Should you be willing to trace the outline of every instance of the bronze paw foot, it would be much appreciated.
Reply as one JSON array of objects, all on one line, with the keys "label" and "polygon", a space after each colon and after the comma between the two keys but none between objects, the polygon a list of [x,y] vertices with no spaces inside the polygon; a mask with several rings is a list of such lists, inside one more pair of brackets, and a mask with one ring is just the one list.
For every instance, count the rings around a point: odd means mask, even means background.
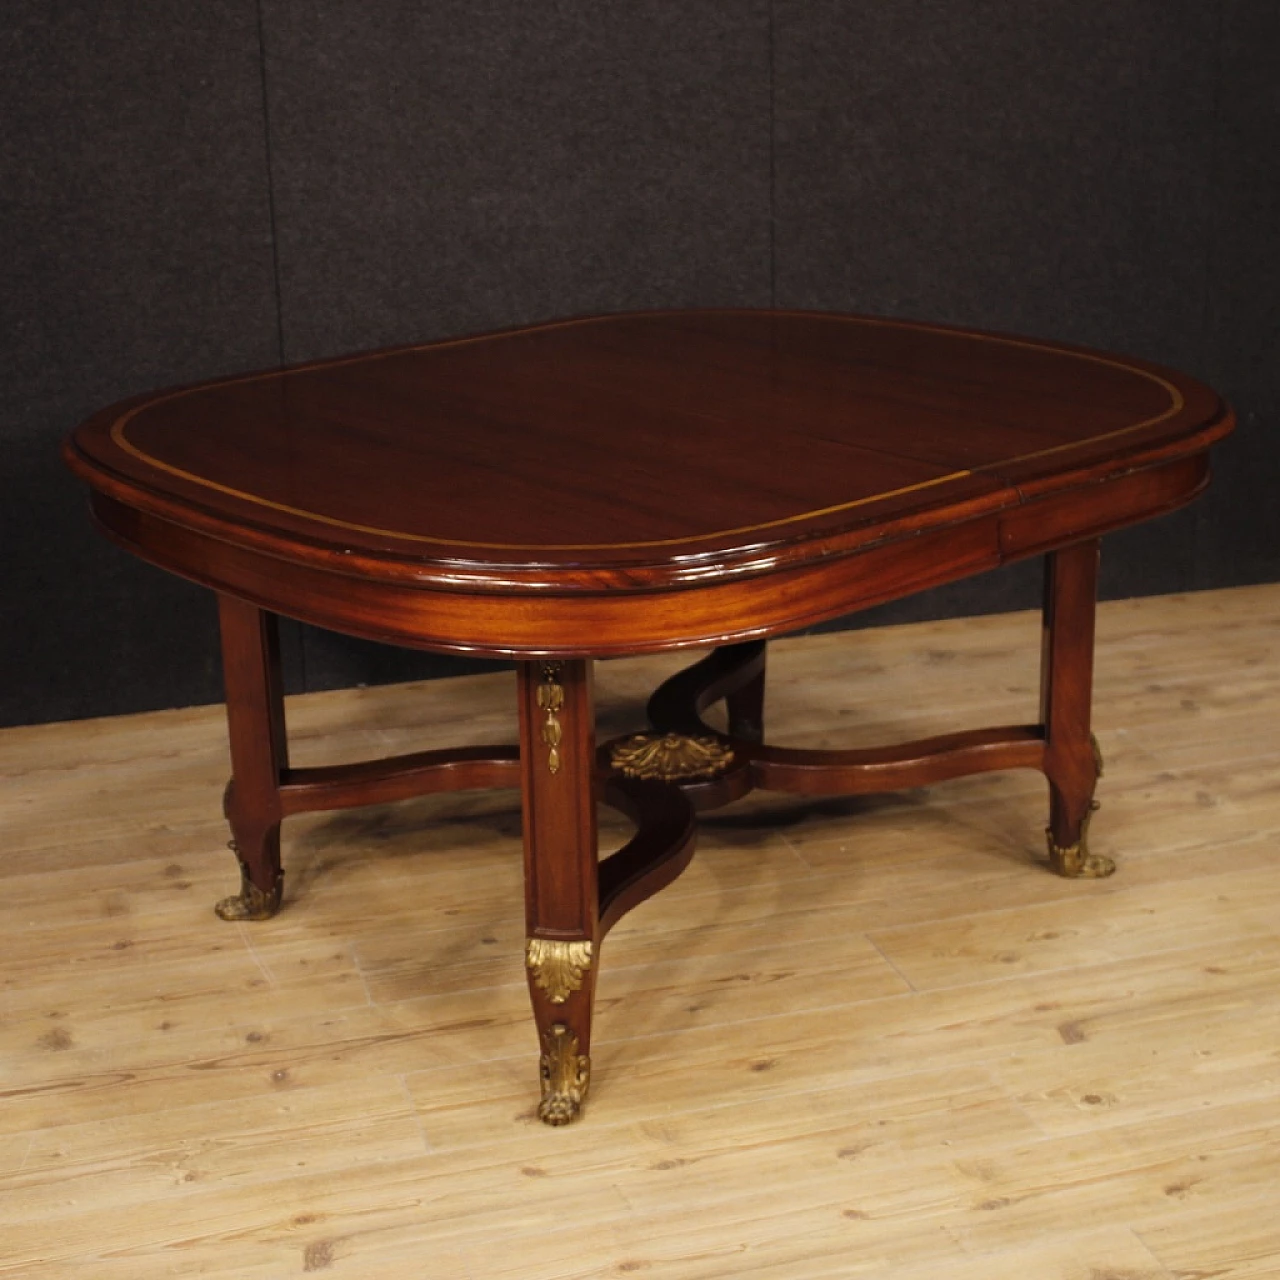
[{"label": "bronze paw foot", "polygon": [[1078,841],[1066,846],[1059,846],[1054,841],[1051,827],[1046,829],[1046,835],[1050,866],[1054,872],[1067,878],[1104,878],[1114,873],[1116,866],[1114,860],[1106,856],[1092,853],[1088,850],[1087,836],[1089,823],[1093,813],[1098,807],[1097,802],[1093,802],[1081,825]]},{"label": "bronze paw foot", "polygon": [[225,898],[215,904],[215,914],[224,921],[258,921],[271,918],[279,911],[282,893],[283,872],[278,872],[274,884],[270,890],[264,890],[252,882],[245,866],[241,862],[241,887],[239,893]]},{"label": "bronze paw foot", "polygon": [[564,1023],[555,1023],[544,1036],[540,1067],[542,1095],[538,1110],[539,1118],[548,1125],[557,1126],[568,1124],[578,1116],[589,1087],[590,1058],[579,1053],[579,1039]]}]

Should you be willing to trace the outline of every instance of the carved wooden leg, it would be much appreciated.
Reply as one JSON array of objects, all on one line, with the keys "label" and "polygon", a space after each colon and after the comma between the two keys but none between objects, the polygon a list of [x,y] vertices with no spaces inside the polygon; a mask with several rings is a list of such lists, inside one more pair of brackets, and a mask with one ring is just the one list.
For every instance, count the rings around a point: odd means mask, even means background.
[{"label": "carved wooden leg", "polygon": [[232,768],[232,776],[223,801],[241,871],[241,892],[217,903],[215,910],[223,920],[259,920],[271,917],[279,908],[283,875],[280,864],[280,782],[288,761],[276,616],[224,594],[219,599],[223,666]]},{"label": "carved wooden leg", "polygon": [[523,662],[518,667],[524,833],[527,937],[526,968],[541,1050],[541,1119],[554,1126],[568,1123],[578,1114],[589,1086],[591,1019],[600,939],[594,775],[595,755],[591,661]]},{"label": "carved wooden leg", "polygon": [[727,694],[725,699],[728,716],[728,730],[731,737],[754,742],[762,742],[764,735],[764,712],[766,661],[766,648],[764,642],[747,642],[746,644],[729,647],[736,653],[752,657],[758,652],[758,668],[747,683]]},{"label": "carved wooden leg", "polygon": [[1087,827],[1096,804],[1092,796],[1103,765],[1090,729],[1096,597],[1099,544],[1095,538],[1047,555],[1043,620],[1041,680],[1041,715],[1046,737],[1045,770],[1050,785],[1050,824],[1046,831],[1051,868],[1063,876],[1094,878],[1110,875],[1116,868],[1111,859],[1088,852]]}]

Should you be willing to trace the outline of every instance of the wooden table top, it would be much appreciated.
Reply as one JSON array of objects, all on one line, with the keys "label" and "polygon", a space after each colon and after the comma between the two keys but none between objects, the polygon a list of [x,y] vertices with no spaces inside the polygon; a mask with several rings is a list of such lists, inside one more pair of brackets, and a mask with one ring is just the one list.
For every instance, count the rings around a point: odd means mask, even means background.
[{"label": "wooden table top", "polygon": [[923,528],[975,510],[1017,504],[1029,493],[1180,444],[1203,448],[1206,434],[1230,428],[1216,393],[1182,375],[1136,361],[1037,341],[864,317],[799,312],[687,311],[590,318],[350,357],[143,396],[95,415],[68,442],[67,461],[95,488],[136,509],[292,557],[418,580],[538,587],[665,586],[787,563],[791,557],[847,549],[894,528]]}]

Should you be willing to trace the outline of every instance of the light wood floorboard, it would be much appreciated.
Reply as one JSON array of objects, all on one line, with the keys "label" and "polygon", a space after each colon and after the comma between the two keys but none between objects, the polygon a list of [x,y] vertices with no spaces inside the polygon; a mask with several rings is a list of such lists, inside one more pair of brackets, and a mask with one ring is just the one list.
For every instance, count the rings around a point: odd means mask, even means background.
[{"label": "light wood floorboard", "polygon": [[[886,797],[812,802],[759,794],[708,818],[690,871],[617,927],[602,950],[592,1095],[582,1123],[553,1131],[535,1122],[536,1052],[523,975],[518,795],[511,791],[455,795],[287,822],[285,910],[270,923],[224,925],[210,908],[236,879],[218,806],[228,767],[220,707],[0,732],[0,1274],[37,1280],[330,1275],[388,1280],[539,1280],[883,1277],[895,1280],[1260,1280],[1280,1272],[1280,585],[1110,604],[1100,610],[1095,723],[1107,760],[1092,843],[1120,863],[1108,882],[1064,882],[1043,869],[1044,782],[1034,772],[986,775]],[[780,641],[772,647],[767,715],[771,740],[807,745],[867,745],[1035,717],[1039,618],[1020,614]],[[514,741],[514,676],[503,674],[292,698],[288,710],[294,762],[305,765],[462,743]],[[640,727],[646,693],[687,656],[600,664],[600,733]],[[626,824],[603,812],[603,844],[625,840]]]}]

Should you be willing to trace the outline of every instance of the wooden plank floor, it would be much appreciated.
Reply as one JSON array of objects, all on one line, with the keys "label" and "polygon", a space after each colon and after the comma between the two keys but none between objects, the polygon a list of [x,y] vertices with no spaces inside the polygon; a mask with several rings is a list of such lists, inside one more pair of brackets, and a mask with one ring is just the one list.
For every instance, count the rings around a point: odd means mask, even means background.
[{"label": "wooden plank floor", "polygon": [[[870,800],[808,802],[758,795],[709,819],[691,870],[609,936],[600,973],[593,1091],[583,1123],[553,1131],[535,1122],[535,1044],[523,980],[518,796],[496,791],[295,820],[286,828],[286,909],[271,923],[224,925],[210,908],[235,882],[218,805],[227,767],[219,707],[0,733],[0,1275],[124,1280],[155,1276],[511,1279],[571,1278],[892,1277],[896,1280],[1138,1280],[1280,1276],[1280,585],[1106,605],[1100,615],[1096,722],[1107,761],[1093,845],[1119,860],[1107,882],[1063,882],[1042,869],[1045,784],[1035,773],[991,775]],[[868,744],[1035,716],[1038,620],[1023,614],[783,641],[771,653],[770,738],[801,744]],[[511,674],[302,697],[289,706],[296,764],[515,736]],[[602,733],[639,725],[645,692],[681,658],[604,663],[599,670]]]}]

